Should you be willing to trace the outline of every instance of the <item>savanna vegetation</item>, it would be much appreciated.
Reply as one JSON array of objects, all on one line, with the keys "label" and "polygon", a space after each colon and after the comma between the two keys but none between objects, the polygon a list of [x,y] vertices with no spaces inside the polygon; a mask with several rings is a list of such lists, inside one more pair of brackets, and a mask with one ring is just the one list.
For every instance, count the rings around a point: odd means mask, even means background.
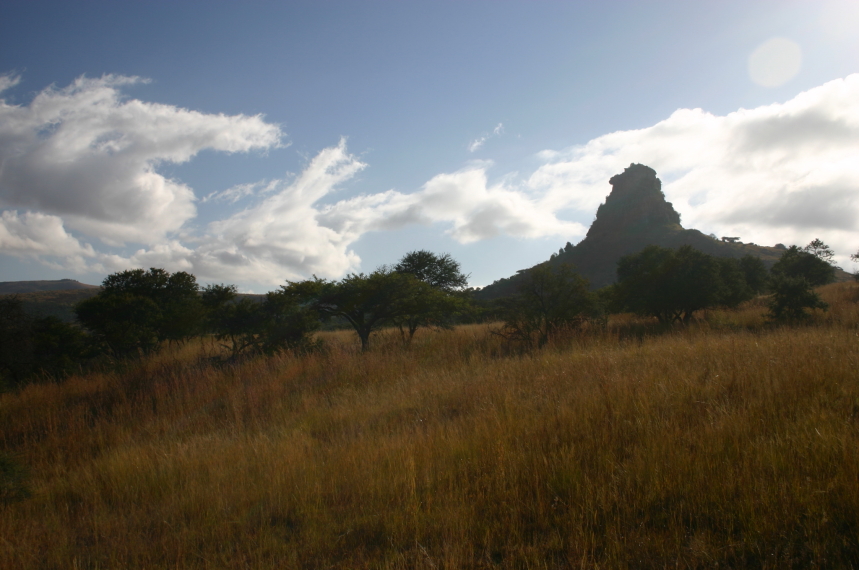
[{"label": "savanna vegetation", "polygon": [[[133,350],[115,350],[57,382],[23,382],[0,396],[0,567],[20,568],[851,568],[859,554],[859,284],[812,285],[806,272],[791,273],[794,261],[763,275],[750,263],[729,266],[688,252],[648,252],[650,278],[667,279],[660,292],[691,276],[685,258],[716,282],[707,299],[663,318],[614,290],[592,293],[570,267],[540,266],[512,300],[482,310],[502,321],[455,325],[456,320],[474,320],[481,308],[468,308],[463,280],[444,286],[403,263],[368,275],[288,284],[259,302],[237,300],[231,286],[211,285],[186,298],[182,314],[199,314],[197,334],[181,335],[161,320],[171,303],[156,303]],[[173,276],[141,271],[126,281],[143,284],[133,295],[161,295]],[[797,291],[784,293],[796,312],[777,313],[777,279],[794,280]],[[343,323],[343,330],[316,330],[325,317]],[[428,300],[438,294],[451,308],[442,310]],[[191,289],[183,275],[173,289]],[[122,306],[131,294],[127,289],[114,302]],[[800,254],[800,266],[820,266]]]}]

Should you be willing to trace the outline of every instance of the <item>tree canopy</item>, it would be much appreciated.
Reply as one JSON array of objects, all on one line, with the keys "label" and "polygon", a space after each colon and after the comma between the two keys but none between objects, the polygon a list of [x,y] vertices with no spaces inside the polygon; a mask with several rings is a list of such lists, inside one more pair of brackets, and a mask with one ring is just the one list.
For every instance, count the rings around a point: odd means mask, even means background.
[{"label": "tree canopy", "polygon": [[198,333],[203,322],[204,312],[199,293],[199,287],[194,276],[185,272],[170,273],[160,268],[151,268],[150,270],[136,269],[111,274],[103,280],[101,292],[96,296],[82,302],[74,309],[80,323],[99,338],[117,355],[129,355],[153,350],[162,341],[182,341]]},{"label": "tree canopy", "polygon": [[291,282],[282,288],[285,293],[301,301],[323,317],[338,317],[347,321],[359,336],[363,351],[369,350],[370,335],[383,326],[392,323],[393,319],[407,315],[413,308],[416,297],[431,291],[431,287],[411,274],[398,272],[385,268],[380,268],[368,275],[362,274],[351,274],[339,281],[331,281],[317,278],[299,282]]},{"label": "tree canopy", "polygon": [[411,341],[418,328],[423,327],[450,328],[454,315],[463,311],[468,302],[461,293],[462,289],[467,286],[468,275],[462,274],[459,263],[448,254],[438,255],[425,250],[408,252],[394,267],[394,271],[404,274],[409,274],[429,286],[416,294],[411,300],[407,311],[392,319],[399,329],[404,340]]},{"label": "tree canopy", "polygon": [[546,262],[528,270],[518,285],[516,296],[501,300],[504,325],[499,334],[509,339],[520,341],[529,346],[536,343],[538,347],[544,346],[551,336],[557,332],[576,328],[586,321],[599,315],[601,311],[595,295],[590,292],[587,280],[576,273],[571,265],[567,264],[556,265]]},{"label": "tree canopy", "polygon": [[417,279],[426,283],[436,289],[447,291],[460,290],[467,286],[468,275],[462,274],[459,263],[446,253],[439,255],[426,250],[420,250],[407,253],[394,267],[394,271],[401,273],[408,273],[414,275]]},{"label": "tree canopy", "polygon": [[835,268],[822,258],[808,251],[803,250],[794,245],[789,247],[771,269],[772,275],[790,278],[804,278],[810,286],[814,287],[831,283],[835,281]]},{"label": "tree canopy", "polygon": [[[616,300],[623,309],[638,313],[655,316],[661,323],[688,322],[696,311],[717,306],[735,306],[753,296],[756,290],[748,283],[746,275],[758,275],[760,268],[753,262],[747,260],[744,264],[736,260],[716,258],[687,246],[674,250],[651,245],[636,254],[625,256],[618,261],[618,282],[615,289]],[[755,288],[761,287],[760,281],[755,281]]]}]

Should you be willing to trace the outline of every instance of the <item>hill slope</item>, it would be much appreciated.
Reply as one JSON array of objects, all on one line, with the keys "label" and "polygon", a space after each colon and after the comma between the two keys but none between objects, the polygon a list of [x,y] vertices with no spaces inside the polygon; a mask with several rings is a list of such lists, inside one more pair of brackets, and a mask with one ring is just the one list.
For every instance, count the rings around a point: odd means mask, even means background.
[{"label": "hill slope", "polygon": [[85,284],[71,279],[63,279],[59,280],[21,281],[0,282],[0,295],[29,293],[45,291],[74,290],[87,289],[98,289],[98,286]]},{"label": "hill slope", "polygon": [[[673,249],[687,244],[712,256],[739,258],[749,254],[759,257],[769,267],[778,260],[784,250],[784,245],[771,247],[740,243],[727,243],[706,235],[696,229],[684,229],[680,223],[680,217],[671,203],[667,202],[661,189],[661,182],[653,169],[641,164],[633,164],[622,173],[611,178],[612,191],[598,208],[596,218],[584,239],[575,246],[569,245],[551,259],[550,263],[568,263],[574,265],[577,271],[589,280],[592,288],[600,288],[615,282],[617,261],[623,256],[638,252],[649,244]],[[520,270],[517,275],[497,281],[476,293],[478,298],[488,300],[514,293],[519,276],[528,270]],[[837,274],[840,282],[851,277],[840,269]]]}]

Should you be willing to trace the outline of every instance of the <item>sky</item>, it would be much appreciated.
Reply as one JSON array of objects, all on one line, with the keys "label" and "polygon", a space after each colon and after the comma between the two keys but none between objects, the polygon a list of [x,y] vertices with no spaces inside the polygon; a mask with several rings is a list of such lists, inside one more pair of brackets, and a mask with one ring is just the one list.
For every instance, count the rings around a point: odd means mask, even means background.
[{"label": "sky", "polygon": [[858,269],[849,257],[859,249],[859,1],[721,1],[399,0],[62,2],[1,0],[0,5],[0,281],[72,278],[97,285],[110,273],[138,267],[192,272],[200,283],[231,283],[256,294],[314,275],[332,279],[394,263],[411,250],[451,253],[478,288],[545,260],[568,242],[579,243],[611,188],[607,180],[634,162],[654,167],[684,226],[763,245],[807,243],[820,237],[836,251],[836,261],[849,272]]}]

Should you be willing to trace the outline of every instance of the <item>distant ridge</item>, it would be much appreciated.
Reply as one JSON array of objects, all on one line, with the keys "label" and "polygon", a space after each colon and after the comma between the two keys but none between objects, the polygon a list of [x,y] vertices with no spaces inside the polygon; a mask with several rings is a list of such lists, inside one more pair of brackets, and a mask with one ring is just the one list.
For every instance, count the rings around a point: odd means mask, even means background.
[{"label": "distant ridge", "polygon": [[[680,223],[680,216],[663,194],[660,180],[653,169],[641,164],[632,164],[622,172],[609,180],[612,190],[597,210],[596,217],[584,239],[574,247],[570,242],[548,261],[553,264],[569,263],[589,281],[593,290],[615,283],[617,262],[621,257],[638,252],[650,244],[673,249],[687,244],[712,256],[739,258],[750,254],[762,259],[768,268],[777,261],[786,247],[782,245],[771,247],[753,244],[723,242],[694,229],[684,229]],[[487,300],[514,294],[517,283],[527,268],[508,278],[501,279],[477,292],[476,298]],[[850,275],[838,269],[837,276],[838,281],[850,279]]]},{"label": "distant ridge", "polygon": [[72,290],[83,289],[95,289],[99,288],[98,286],[81,283],[75,280],[69,279],[63,279],[59,280],[25,281],[18,281],[0,282],[0,295],[7,294],[20,294],[47,291]]}]

